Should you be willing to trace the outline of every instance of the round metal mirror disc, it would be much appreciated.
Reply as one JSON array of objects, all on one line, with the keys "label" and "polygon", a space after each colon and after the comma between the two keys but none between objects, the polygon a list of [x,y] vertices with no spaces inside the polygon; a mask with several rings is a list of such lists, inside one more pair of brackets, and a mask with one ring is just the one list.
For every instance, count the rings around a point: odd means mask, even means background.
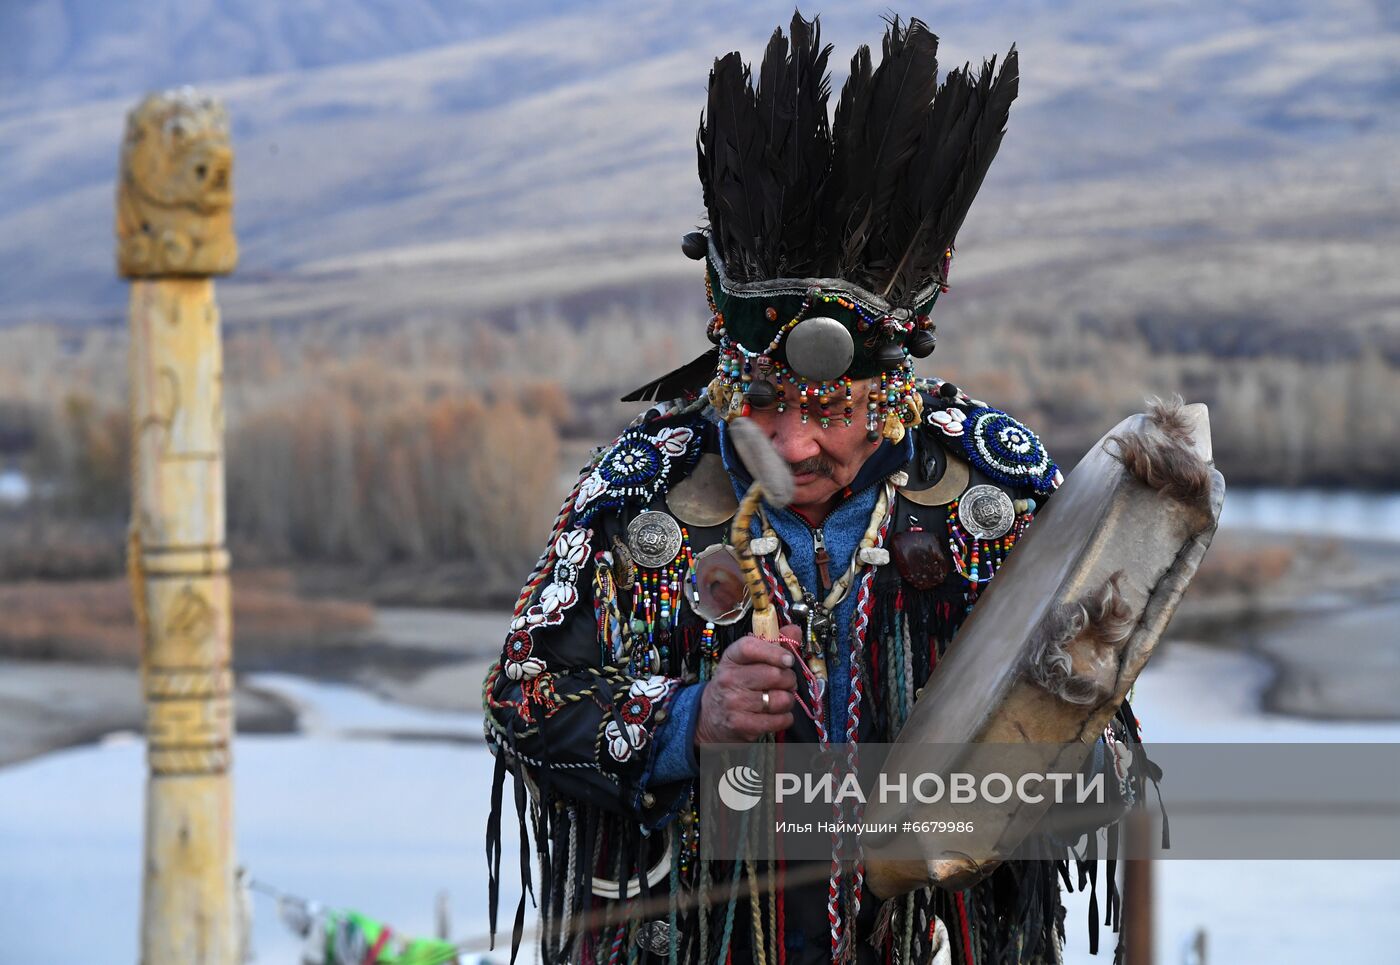
[{"label": "round metal mirror disc", "polygon": [[958,521],[967,532],[979,539],[996,539],[1004,535],[1011,529],[1015,515],[1013,501],[1004,491],[995,486],[983,484],[969,488],[960,498],[957,511]]},{"label": "round metal mirror disc", "polygon": [[729,545],[717,544],[704,549],[695,559],[686,596],[694,612],[703,619],[718,625],[727,625],[739,621],[747,612],[751,603],[748,587],[743,575],[736,552]]},{"label": "round metal mirror disc", "polygon": [[950,455],[947,459],[944,471],[937,481],[926,489],[912,490],[906,487],[900,489],[901,494],[915,504],[926,506],[936,506],[945,505],[967,490],[970,477],[969,463]]},{"label": "round metal mirror disc", "polygon": [[652,568],[664,566],[674,560],[681,549],[682,537],[679,525],[674,518],[665,513],[657,511],[648,511],[640,514],[629,524],[627,532],[627,545],[636,563],[643,566]]},{"label": "round metal mirror disc", "polygon": [[829,381],[843,376],[854,358],[854,342],[848,329],[834,318],[817,316],[808,318],[798,323],[787,336],[784,343],[788,365],[798,374],[812,381]]}]

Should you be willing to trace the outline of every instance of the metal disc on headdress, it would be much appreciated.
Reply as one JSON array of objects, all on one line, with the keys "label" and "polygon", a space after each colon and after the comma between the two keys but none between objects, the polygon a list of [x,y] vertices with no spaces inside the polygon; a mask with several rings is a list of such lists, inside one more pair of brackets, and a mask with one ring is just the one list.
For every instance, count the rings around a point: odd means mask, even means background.
[{"label": "metal disc on headdress", "polygon": [[996,539],[1009,532],[1014,522],[1015,512],[1012,500],[1004,491],[993,485],[981,484],[970,488],[962,495],[957,508],[958,520],[963,529],[978,539]]},{"label": "metal disc on headdress", "polygon": [[642,566],[654,568],[664,566],[674,560],[681,549],[682,537],[679,525],[670,515],[659,511],[646,511],[637,516],[628,526],[627,535],[628,547],[636,563]]},{"label": "metal disc on headdress", "polygon": [[836,319],[823,316],[814,316],[799,322],[787,336],[784,343],[788,365],[799,375],[813,381],[829,381],[843,376],[854,358],[855,347],[850,331]]},{"label": "metal disc on headdress", "polygon": [[703,619],[718,625],[732,624],[743,618],[750,608],[751,600],[736,551],[730,545],[716,544],[707,548],[698,555],[693,563],[686,596],[694,612]]}]

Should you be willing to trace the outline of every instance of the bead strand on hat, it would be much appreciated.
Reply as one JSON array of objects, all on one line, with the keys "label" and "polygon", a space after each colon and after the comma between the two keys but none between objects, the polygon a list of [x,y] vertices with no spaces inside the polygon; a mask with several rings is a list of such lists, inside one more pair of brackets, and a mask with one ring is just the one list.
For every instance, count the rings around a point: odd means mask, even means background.
[{"label": "bead strand on hat", "polygon": [[912,365],[907,359],[898,369],[882,371],[878,383],[872,382],[867,405],[867,433],[871,442],[877,441],[881,435],[895,443],[901,441],[907,429],[918,424],[922,416],[922,401],[913,376]]},{"label": "bead strand on hat", "polygon": [[883,399],[879,385],[872,381],[868,392],[867,405],[867,437],[870,442],[874,442],[878,440],[880,434],[879,430],[883,424],[883,419],[880,414],[880,410]]},{"label": "bead strand on hat", "polygon": [[[834,418],[833,403],[841,403],[840,418],[843,426],[850,426],[855,418],[853,380],[848,376],[816,382],[804,378],[776,357],[787,334],[805,318],[814,302],[833,303],[857,313],[859,330],[872,332],[871,338],[888,340],[903,357],[902,363],[882,372],[867,396],[866,429],[872,443],[883,437],[899,443],[907,429],[920,422],[922,408],[908,350],[902,346],[906,336],[919,330],[928,317],[876,317],[850,299],[814,292],[805,296],[801,310],[780,329],[762,351],[752,351],[727,333],[717,310],[711,321],[710,336],[718,341],[720,357],[708,392],[711,404],[725,418],[736,415],[748,416],[756,408],[775,406],[781,414],[793,403],[787,386],[792,386],[804,425],[816,416],[823,428],[829,428]],[[765,313],[776,322],[777,311],[770,306]],[[707,297],[711,289],[707,276]]]},{"label": "bead strand on hat", "polygon": [[705,291],[707,304],[711,313],[711,319],[707,328],[707,336],[711,342],[718,344],[725,330],[725,323],[723,314],[719,309],[713,295],[713,289],[711,280],[707,272],[705,279]]}]

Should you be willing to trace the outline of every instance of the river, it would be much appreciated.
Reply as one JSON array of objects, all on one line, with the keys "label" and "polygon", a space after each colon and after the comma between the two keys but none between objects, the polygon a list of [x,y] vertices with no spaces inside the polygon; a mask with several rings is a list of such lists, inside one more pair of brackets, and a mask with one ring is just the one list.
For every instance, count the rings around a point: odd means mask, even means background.
[{"label": "river", "polygon": [[1221,521],[1222,527],[1317,535],[1326,534],[1340,539],[1385,540],[1400,542],[1400,492],[1368,492],[1306,488],[1297,490],[1263,489],[1227,490]]}]

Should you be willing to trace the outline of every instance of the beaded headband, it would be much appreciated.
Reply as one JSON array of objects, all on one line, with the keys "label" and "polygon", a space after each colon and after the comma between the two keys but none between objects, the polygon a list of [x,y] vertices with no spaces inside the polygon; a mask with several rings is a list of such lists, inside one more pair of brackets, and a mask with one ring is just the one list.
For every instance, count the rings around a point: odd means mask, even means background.
[{"label": "beaded headband", "polygon": [[926,357],[934,348],[934,331],[927,314],[943,287],[940,279],[920,295],[920,313],[896,308],[878,296],[842,279],[778,279],[738,284],[727,277],[723,260],[713,241],[698,232],[686,238],[683,246],[689,253],[706,244],[706,293],[712,315],[707,335],[719,346],[716,372],[707,389],[713,406],[725,417],[750,414],[754,408],[784,411],[792,404],[799,405],[804,425],[814,415],[826,429],[835,417],[848,427],[856,416],[853,382],[870,378],[862,413],[871,442],[883,435],[896,441],[921,418],[921,400],[914,386],[912,357]]}]

